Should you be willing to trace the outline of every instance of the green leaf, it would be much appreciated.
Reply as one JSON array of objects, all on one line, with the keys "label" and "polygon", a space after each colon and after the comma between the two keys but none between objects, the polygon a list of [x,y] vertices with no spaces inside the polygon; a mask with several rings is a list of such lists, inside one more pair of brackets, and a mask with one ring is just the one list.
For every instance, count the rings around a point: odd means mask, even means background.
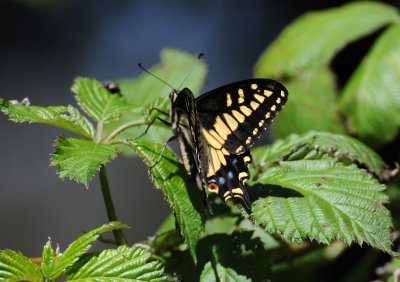
[{"label": "green leaf", "polygon": [[38,282],[43,280],[43,278],[39,267],[33,263],[32,263],[30,259],[19,253],[11,250],[2,250],[0,253],[0,280],[13,281],[36,281]]},{"label": "green leaf", "polygon": [[281,138],[293,133],[304,133],[310,130],[326,131],[336,133],[344,133],[344,128],[340,120],[336,105],[336,98],[337,94],[334,74],[327,68],[322,68],[317,70],[306,72],[291,80],[285,84],[290,94],[288,102],[276,120],[273,124],[273,132],[276,137]]},{"label": "green leaf", "polygon": [[75,79],[74,85],[72,87],[72,91],[76,94],[76,98],[78,103],[83,110],[91,117],[96,121],[100,121],[107,122],[120,116],[125,111],[129,110],[129,105],[126,100],[122,95],[116,94],[111,94],[103,85],[103,84],[93,79],[78,77],[80,78]]},{"label": "green leaf", "polygon": [[[390,213],[384,206],[388,199],[384,193],[385,187],[374,178],[352,165],[345,165],[338,160],[316,155],[316,159],[311,159],[276,162],[272,167],[262,168],[258,175],[251,182],[259,184],[251,189],[259,194],[252,207],[252,218],[268,232],[278,234],[291,241],[302,243],[308,238],[328,245],[334,239],[342,240],[349,245],[354,241],[361,245],[365,243],[389,253],[394,254],[391,250],[391,231],[392,223]],[[254,155],[256,164],[264,162],[258,155]]]},{"label": "green leaf", "polygon": [[306,158],[317,150],[322,153],[328,154],[332,157],[334,157],[345,163],[355,163],[368,169],[368,171],[379,177],[380,179],[384,179],[388,168],[382,159],[377,153],[361,142],[354,138],[348,136],[323,132],[318,132],[312,131],[301,135],[293,134],[284,139],[278,140],[271,145],[258,147],[253,150],[253,154],[261,164],[283,160],[298,160]]},{"label": "green leaf", "polygon": [[117,148],[113,145],[101,144],[92,142],[92,141],[73,138],[69,138],[62,136],[55,141],[55,151],[52,155],[52,165],[57,166],[59,175],[63,179],[67,177],[78,182],[83,184],[87,187],[95,172],[99,170],[101,165],[116,157],[117,153]]},{"label": "green leaf", "polygon": [[[149,69],[151,73],[170,84],[175,88],[179,90],[183,87],[187,87],[191,89],[193,93],[198,94],[205,81],[207,70],[207,66],[203,60],[198,60],[197,57],[189,53],[175,49],[170,48],[162,49],[161,56],[161,63]],[[128,79],[119,81],[122,94],[126,96],[130,102],[135,105],[139,105],[143,106],[153,101],[157,98],[161,98],[168,97],[168,94],[173,90],[167,85],[159,81],[147,73],[145,73],[134,79]],[[161,110],[167,110],[166,104]],[[185,85],[181,85],[183,81]]]},{"label": "green leaf", "polygon": [[269,48],[261,55],[255,68],[256,76],[262,77],[281,78],[285,76],[295,76],[298,74],[310,69],[316,69],[329,64],[334,55],[351,42],[363,37],[399,19],[398,11],[393,7],[377,2],[359,1],[361,2],[350,3],[337,8],[333,8],[316,12],[311,12],[301,16],[286,28]]},{"label": "green leaf", "polygon": [[[151,177],[156,187],[162,190],[166,197],[168,202],[173,210],[182,235],[184,237],[193,258],[196,262],[196,247],[200,234],[204,229],[204,223],[200,211],[204,211],[203,200],[203,196],[195,184],[190,182],[185,171],[176,156],[171,151],[166,150],[159,163],[150,170]],[[153,165],[160,154],[162,150],[162,146],[158,144],[153,144],[139,140],[131,143],[136,152],[144,161],[149,166]]]},{"label": "green leaf", "polygon": [[55,257],[55,253],[51,245],[51,240],[48,240],[46,244],[43,249],[42,256],[42,258],[41,269],[44,277],[50,277],[51,274],[53,270],[55,264],[55,260],[58,259],[58,254],[57,252],[57,257]]},{"label": "green leaf", "polygon": [[341,110],[348,116],[348,123],[350,130],[356,133],[363,139],[370,143],[377,145],[381,145],[390,141],[399,133],[400,119],[400,101],[399,97],[400,89],[400,85],[398,82],[400,75],[400,24],[394,24],[380,36],[370,52],[364,59],[347,84],[344,91],[340,105]]},{"label": "green leaf", "polygon": [[0,98],[0,110],[9,116],[9,119],[15,122],[24,122],[48,124],[63,128],[83,137],[90,139],[94,136],[94,130],[92,124],[83,116],[80,113],[77,109],[71,106],[52,106],[48,107],[30,106],[29,101],[24,99],[21,103],[8,101]]},{"label": "green leaf", "polygon": [[151,253],[139,247],[132,247],[122,246],[114,250],[109,249],[101,252],[98,256],[94,256],[75,273],[69,275],[66,281],[97,281],[125,281],[170,281],[164,273],[162,265],[157,261],[149,261]]},{"label": "green leaf", "polygon": [[226,268],[217,262],[214,266],[211,262],[208,262],[204,267],[200,279],[200,281],[209,282],[217,281],[236,282],[251,281],[244,276],[240,275],[237,274],[234,270],[230,268]]},{"label": "green leaf", "polygon": [[105,224],[98,228],[90,231],[80,237],[72,243],[69,246],[66,250],[56,261],[52,272],[50,276],[51,279],[55,279],[59,277],[65,270],[73,265],[79,258],[82,255],[89,249],[97,238],[103,233],[117,229],[128,228],[128,226],[118,222],[109,222],[111,223]]}]

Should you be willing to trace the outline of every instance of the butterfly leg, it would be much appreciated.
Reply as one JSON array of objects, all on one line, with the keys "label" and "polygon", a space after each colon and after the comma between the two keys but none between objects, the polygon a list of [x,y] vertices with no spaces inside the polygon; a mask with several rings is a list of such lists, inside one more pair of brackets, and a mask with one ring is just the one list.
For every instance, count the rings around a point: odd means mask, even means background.
[{"label": "butterfly leg", "polygon": [[174,135],[172,136],[165,142],[162,150],[159,156],[156,161],[153,165],[148,168],[152,169],[153,168],[158,164],[162,157],[164,153],[168,143],[178,138]]},{"label": "butterfly leg", "polygon": [[159,117],[155,117],[155,118],[151,120],[146,129],[143,133],[134,139],[135,140],[139,139],[145,135],[156,120],[157,120],[161,122],[167,126],[171,127],[171,123]]}]

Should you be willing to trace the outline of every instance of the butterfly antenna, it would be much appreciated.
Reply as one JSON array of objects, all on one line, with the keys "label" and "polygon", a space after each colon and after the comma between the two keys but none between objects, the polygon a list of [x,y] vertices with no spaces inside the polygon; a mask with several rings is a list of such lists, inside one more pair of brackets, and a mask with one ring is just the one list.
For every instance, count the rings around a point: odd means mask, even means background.
[{"label": "butterfly antenna", "polygon": [[138,67],[142,70],[158,80],[162,82],[168,86],[173,90],[174,90],[176,89],[164,80],[152,73],[145,68],[143,67],[141,63],[138,63]]},{"label": "butterfly antenna", "polygon": [[203,56],[204,55],[203,53],[199,53],[197,57],[196,62],[192,67],[191,69],[187,74],[179,86],[178,89],[181,89],[182,86],[187,80],[193,72],[194,70],[197,66],[199,62]]}]

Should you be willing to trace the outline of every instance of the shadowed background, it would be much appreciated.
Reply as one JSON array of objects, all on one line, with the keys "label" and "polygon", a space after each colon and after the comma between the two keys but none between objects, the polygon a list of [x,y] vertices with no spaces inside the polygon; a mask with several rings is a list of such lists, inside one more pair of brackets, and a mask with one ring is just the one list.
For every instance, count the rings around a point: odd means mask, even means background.
[{"label": "shadowed background", "polygon": [[[26,95],[34,106],[76,104],[69,88],[77,75],[106,80],[134,77],[141,72],[136,66],[139,61],[148,66],[159,62],[159,52],[164,46],[175,47],[196,53],[203,52],[210,68],[206,90],[231,82],[252,77],[252,68],[259,55],[288,23],[305,11],[340,5],[339,1],[319,3],[315,1],[210,1],[107,1],[103,0],[93,1],[4,1],[0,1],[0,65],[1,97],[22,100]],[[0,121],[0,229],[0,249],[7,248],[18,250],[29,256],[39,256],[43,245],[49,236],[63,249],[82,232],[108,222],[97,175],[87,191],[83,186],[67,180],[63,181],[58,178],[55,167],[49,167],[49,158],[54,140],[66,131],[45,125],[12,124],[1,114]],[[133,228],[125,232],[131,244],[153,234],[170,211],[161,192],[155,189],[149,181],[146,169],[139,159],[127,159],[120,157],[108,164],[108,173],[111,190],[119,219]]]}]

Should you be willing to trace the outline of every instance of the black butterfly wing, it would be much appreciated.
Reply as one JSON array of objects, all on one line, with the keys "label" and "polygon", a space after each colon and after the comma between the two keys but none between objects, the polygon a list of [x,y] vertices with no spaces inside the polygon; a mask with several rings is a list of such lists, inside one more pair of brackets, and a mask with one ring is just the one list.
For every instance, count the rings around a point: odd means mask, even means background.
[{"label": "black butterfly wing", "polygon": [[288,97],[288,92],[284,86],[275,81],[267,79],[250,79],[229,84],[216,89],[198,97],[196,102],[198,117],[202,127],[202,133],[206,140],[213,148],[218,149],[224,148],[233,154],[241,154],[247,151],[261,135],[276,116],[286,102]]}]

